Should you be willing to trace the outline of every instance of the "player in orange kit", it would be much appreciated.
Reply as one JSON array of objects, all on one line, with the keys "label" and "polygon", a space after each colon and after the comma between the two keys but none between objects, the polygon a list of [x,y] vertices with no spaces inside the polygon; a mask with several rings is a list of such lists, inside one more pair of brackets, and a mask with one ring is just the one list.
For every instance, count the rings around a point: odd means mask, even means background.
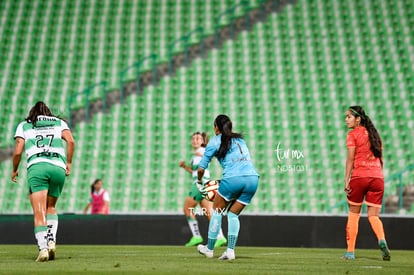
[{"label": "player in orange kit", "polygon": [[347,111],[345,120],[348,128],[352,129],[347,136],[346,142],[348,150],[345,175],[344,190],[346,192],[349,208],[348,219],[346,229],[347,251],[342,258],[349,260],[355,259],[355,246],[358,230],[361,207],[364,200],[368,208],[368,220],[378,240],[378,243],[382,253],[383,260],[390,260],[390,252],[388,248],[382,223],[379,216],[381,210],[384,191],[384,184],[382,152],[382,142],[377,130],[370,119],[365,113],[362,107],[358,106],[351,106]]}]

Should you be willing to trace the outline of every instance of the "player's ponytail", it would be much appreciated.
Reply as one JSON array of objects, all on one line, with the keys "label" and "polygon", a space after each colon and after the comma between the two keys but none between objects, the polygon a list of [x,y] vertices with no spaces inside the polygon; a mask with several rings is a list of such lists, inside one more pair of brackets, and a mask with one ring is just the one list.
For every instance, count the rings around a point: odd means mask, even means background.
[{"label": "player's ponytail", "polygon": [[43,102],[42,101],[38,101],[31,109],[28,116],[27,115],[26,121],[33,124],[33,126],[36,126],[37,119],[39,115],[52,116],[54,116],[47,105]]},{"label": "player's ponytail", "polygon": [[217,116],[214,122],[214,124],[219,130],[222,135],[221,136],[221,144],[216,156],[219,160],[224,158],[226,155],[231,146],[232,138],[243,138],[241,134],[232,132],[232,123],[229,117],[223,114]]},{"label": "player's ponytail", "polygon": [[95,190],[95,185],[102,180],[98,178],[99,179],[95,179],[93,183],[91,185],[91,194],[93,194]]},{"label": "player's ponytail", "polygon": [[204,147],[206,147],[208,143],[209,139],[207,133],[203,132],[202,131],[201,135],[203,139],[203,142],[201,146]]},{"label": "player's ponytail", "polygon": [[361,119],[361,125],[365,127],[367,130],[370,143],[370,148],[374,156],[378,158],[382,158],[382,142],[379,134],[373,123],[369,117],[365,114],[365,112],[361,106],[351,106],[349,109],[355,117],[360,117]]}]

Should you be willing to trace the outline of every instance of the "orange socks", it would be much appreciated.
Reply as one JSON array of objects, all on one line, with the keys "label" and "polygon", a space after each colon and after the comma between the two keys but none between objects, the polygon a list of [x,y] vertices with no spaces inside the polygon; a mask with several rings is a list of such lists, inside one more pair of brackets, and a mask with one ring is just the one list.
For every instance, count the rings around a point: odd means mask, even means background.
[{"label": "orange socks", "polygon": [[[346,229],[347,251],[348,252],[353,252],[355,251],[355,247],[358,231],[360,215],[361,214],[357,213],[349,212],[348,217],[348,219]],[[371,226],[378,240],[378,241],[383,240],[385,240],[385,235],[382,222],[381,221],[378,216],[369,216],[368,219]]]},{"label": "orange socks", "polygon": [[378,216],[369,216],[368,219],[371,225],[372,229],[377,237],[378,241],[381,240],[385,240],[385,235],[382,222],[381,221]]},{"label": "orange socks", "polygon": [[347,250],[347,252],[354,252],[355,250],[356,239],[357,237],[359,224],[360,214],[358,213],[349,212],[348,217],[348,219],[346,229]]}]

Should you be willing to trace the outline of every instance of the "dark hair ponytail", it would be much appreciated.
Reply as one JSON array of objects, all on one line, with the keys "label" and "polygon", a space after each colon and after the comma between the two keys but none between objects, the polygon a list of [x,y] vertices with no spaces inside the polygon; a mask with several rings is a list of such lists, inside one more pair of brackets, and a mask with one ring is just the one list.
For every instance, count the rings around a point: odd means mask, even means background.
[{"label": "dark hair ponytail", "polygon": [[355,117],[360,117],[361,119],[361,125],[365,127],[367,130],[370,143],[370,148],[374,156],[378,158],[382,158],[382,141],[378,132],[370,118],[365,114],[365,112],[361,106],[350,106],[349,109]]},{"label": "dark hair ponytail", "polygon": [[91,185],[91,194],[93,194],[95,190],[95,185],[102,180],[98,178],[99,179],[95,179],[93,183]]},{"label": "dark hair ponytail", "polygon": [[36,126],[37,118],[40,115],[50,116],[54,116],[47,105],[42,101],[38,101],[31,109],[28,116],[26,117],[26,121],[33,124],[33,126]]},{"label": "dark hair ponytail", "polygon": [[201,146],[204,147],[206,147],[208,143],[209,139],[208,135],[206,134],[208,133],[202,132],[201,135],[203,139],[203,142]]},{"label": "dark hair ponytail", "polygon": [[232,123],[229,117],[225,115],[222,114],[217,116],[214,122],[214,124],[219,130],[222,135],[221,138],[221,143],[220,147],[216,156],[219,160],[224,158],[231,146],[232,138],[243,138],[243,137],[240,133],[236,133],[232,132]]}]

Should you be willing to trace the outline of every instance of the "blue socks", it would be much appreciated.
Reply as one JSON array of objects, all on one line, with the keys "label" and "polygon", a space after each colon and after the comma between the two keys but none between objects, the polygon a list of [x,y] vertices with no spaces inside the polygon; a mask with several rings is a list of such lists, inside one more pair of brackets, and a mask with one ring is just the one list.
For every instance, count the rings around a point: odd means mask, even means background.
[{"label": "blue socks", "polygon": [[[228,248],[235,249],[240,228],[239,216],[231,212],[227,212],[228,224]],[[207,246],[209,250],[214,250],[214,246],[217,239],[218,234],[221,228],[222,218],[221,214],[214,211],[213,212],[209,225],[208,236],[208,241]]]},{"label": "blue socks", "polygon": [[234,251],[236,244],[240,228],[239,216],[231,212],[228,212],[227,217],[228,215],[228,248],[233,249]]},{"label": "blue socks", "polygon": [[208,241],[207,245],[208,249],[213,250],[215,245],[216,240],[219,232],[221,228],[222,218],[221,213],[219,213],[216,211],[212,211],[213,213],[209,224],[208,235]]}]

